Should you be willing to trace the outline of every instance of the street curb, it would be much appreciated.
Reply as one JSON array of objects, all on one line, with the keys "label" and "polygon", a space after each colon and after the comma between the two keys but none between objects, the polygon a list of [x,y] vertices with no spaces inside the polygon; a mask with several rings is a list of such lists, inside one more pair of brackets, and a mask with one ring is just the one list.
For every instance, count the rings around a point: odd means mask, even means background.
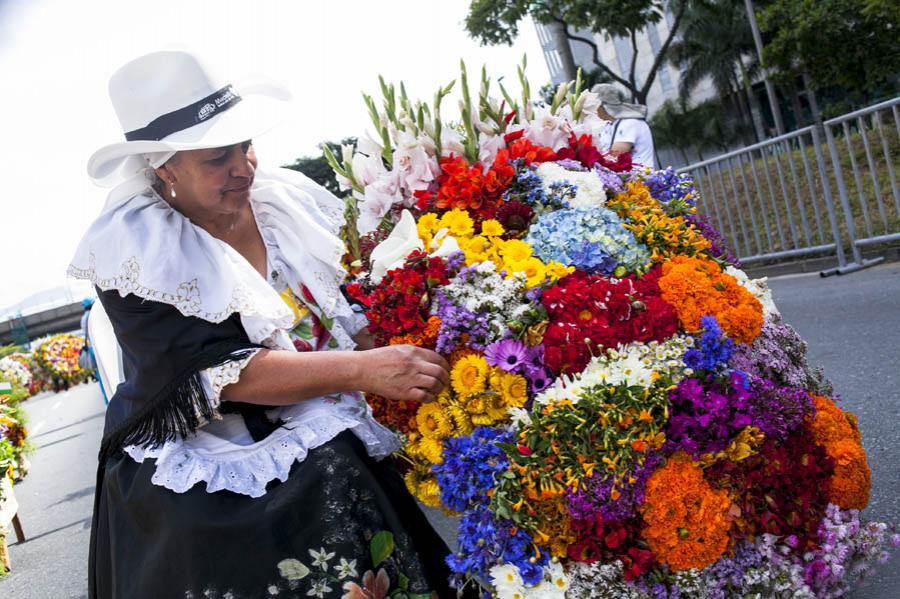
[{"label": "street curb", "polygon": [[[788,262],[749,266],[744,269],[750,278],[773,277],[792,274],[817,273],[837,266],[837,259],[833,256],[813,258]],[[900,247],[891,247],[880,250],[864,251],[862,255],[864,259],[870,259],[878,257],[884,257],[884,263],[900,262]]]}]

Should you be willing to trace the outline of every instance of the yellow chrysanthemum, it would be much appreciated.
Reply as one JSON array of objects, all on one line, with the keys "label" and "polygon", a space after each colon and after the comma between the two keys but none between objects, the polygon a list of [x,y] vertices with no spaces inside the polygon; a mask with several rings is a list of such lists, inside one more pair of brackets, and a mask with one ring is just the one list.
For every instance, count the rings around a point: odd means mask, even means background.
[{"label": "yellow chrysanthemum", "polygon": [[441,464],[443,460],[442,456],[443,448],[443,442],[438,439],[434,439],[422,436],[417,442],[418,453],[428,461],[433,464]]},{"label": "yellow chrysanthemum", "polygon": [[575,268],[571,266],[567,266],[559,262],[552,261],[545,264],[545,276],[554,281],[564,277],[574,272]]},{"label": "yellow chrysanthemum", "polygon": [[499,377],[499,391],[503,401],[504,407],[521,407],[527,401],[527,383],[525,378],[520,375],[506,372],[502,372]]},{"label": "yellow chrysanthemum", "polygon": [[474,428],[469,415],[464,407],[456,403],[453,403],[447,406],[446,410],[450,417],[454,428],[454,436],[463,436],[471,434]]},{"label": "yellow chrysanthemum", "polygon": [[433,213],[426,213],[420,217],[417,223],[417,228],[420,235],[424,232],[426,233],[433,234],[439,230],[439,218],[437,214]]},{"label": "yellow chrysanthemum", "polygon": [[532,247],[527,243],[521,240],[515,239],[504,241],[500,252],[506,262],[511,263],[521,262],[531,257],[533,253]]},{"label": "yellow chrysanthemum", "polygon": [[500,222],[494,219],[484,220],[481,226],[481,235],[488,237],[498,237],[503,235],[505,231]]},{"label": "yellow chrysanthemum", "polygon": [[447,212],[440,218],[439,225],[442,229],[445,227],[449,229],[451,235],[458,237],[464,237],[472,234],[474,230],[474,223],[472,219],[466,211],[458,209],[454,209]]},{"label": "yellow chrysanthemum", "polygon": [[541,284],[545,279],[546,267],[539,258],[531,257],[524,260],[515,262],[508,262],[507,267],[513,273],[524,273],[526,277],[526,287],[531,288]]},{"label": "yellow chrysanthemum", "polygon": [[451,372],[451,384],[455,392],[462,397],[466,397],[484,391],[489,367],[484,357],[476,354],[471,354],[461,357],[454,365]]},{"label": "yellow chrysanthemum", "polygon": [[416,414],[416,420],[418,427],[418,431],[425,437],[433,439],[443,439],[453,433],[453,427],[449,415],[445,413],[438,402],[424,404],[419,408]]}]

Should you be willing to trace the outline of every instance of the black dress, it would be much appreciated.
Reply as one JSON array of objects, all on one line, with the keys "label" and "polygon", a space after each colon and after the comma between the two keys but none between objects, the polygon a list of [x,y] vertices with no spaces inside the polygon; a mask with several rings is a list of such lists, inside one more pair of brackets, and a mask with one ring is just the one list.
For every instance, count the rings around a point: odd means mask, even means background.
[{"label": "black dress", "polygon": [[[448,586],[447,547],[434,531],[388,460],[374,461],[358,437],[348,430],[309,452],[304,461],[293,463],[286,481],[271,480],[261,498],[224,490],[210,493],[200,484],[178,494],[151,481],[156,465],[152,458],[139,463],[122,451],[126,445],[153,445],[190,433],[213,411],[198,379],[199,371],[253,350],[236,315],[218,324],[184,316],[171,306],[109,291],[99,294],[123,351],[125,378],[110,403],[100,457],[92,533],[89,581],[91,599],[314,597],[366,599],[457,596]],[[252,434],[261,438],[278,429],[251,406],[236,403]]]}]

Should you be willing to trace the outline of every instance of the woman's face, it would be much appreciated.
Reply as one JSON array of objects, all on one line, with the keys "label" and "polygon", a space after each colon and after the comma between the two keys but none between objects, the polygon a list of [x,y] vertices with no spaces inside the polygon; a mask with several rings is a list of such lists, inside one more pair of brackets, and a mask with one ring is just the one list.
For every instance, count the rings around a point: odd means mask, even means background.
[{"label": "woman's face", "polygon": [[[175,207],[190,217],[214,217],[238,212],[249,203],[250,191],[257,165],[257,161],[252,145],[249,141],[224,147],[184,151],[180,152],[158,169],[157,173],[166,185],[166,199]],[[173,199],[170,192],[173,186],[177,195]]]}]

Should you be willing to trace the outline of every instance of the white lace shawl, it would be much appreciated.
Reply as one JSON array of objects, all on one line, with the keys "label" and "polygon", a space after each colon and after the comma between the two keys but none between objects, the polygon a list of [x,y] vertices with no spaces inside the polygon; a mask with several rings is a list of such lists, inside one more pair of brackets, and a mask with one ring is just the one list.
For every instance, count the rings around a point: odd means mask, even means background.
[{"label": "white lace shawl", "polygon": [[[112,191],[104,209],[80,243],[67,273],[90,281],[103,290],[116,289],[122,297],[128,294],[172,305],[183,314],[218,323],[237,311],[250,340],[276,350],[296,351],[288,334],[294,317],[275,289],[233,248],[191,223],[148,186],[131,182]],[[253,444],[239,416],[228,415],[202,427],[192,437],[169,442],[159,448],[128,447],[127,452],[139,462],[148,457],[157,459],[153,482],[179,493],[204,480],[209,492],[225,489],[255,497],[265,494],[265,485],[273,479],[286,480],[291,464],[344,430],[351,429],[366,445],[371,456],[381,458],[398,449],[397,438],[372,418],[371,411],[358,393],[309,400],[269,411],[270,418],[283,420],[286,424],[262,441]],[[305,285],[325,315],[336,320],[331,332],[341,350],[354,349],[353,336],[362,326],[338,288],[345,275],[339,266],[344,246],[336,235],[343,220],[341,201],[303,175],[286,169],[257,170],[251,193],[253,211],[271,259],[299,298]],[[202,372],[207,395],[217,405],[223,387],[238,380],[241,371],[251,358],[229,363]]]}]

